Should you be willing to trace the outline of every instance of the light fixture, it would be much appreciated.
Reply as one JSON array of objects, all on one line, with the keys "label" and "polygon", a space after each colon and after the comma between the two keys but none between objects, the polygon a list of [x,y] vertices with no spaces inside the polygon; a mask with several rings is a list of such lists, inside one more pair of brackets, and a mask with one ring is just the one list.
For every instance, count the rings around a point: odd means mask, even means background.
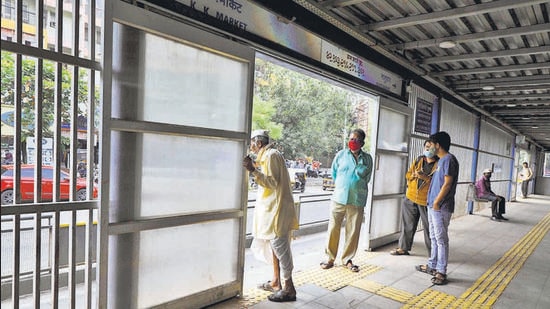
[{"label": "light fixture", "polygon": [[506,104],[507,107],[515,107],[518,105],[514,104]]},{"label": "light fixture", "polygon": [[495,87],[491,85],[485,85],[487,86],[483,86],[482,89],[486,91],[490,91],[495,89]]},{"label": "light fixture", "polygon": [[537,129],[540,127],[538,126],[533,126],[530,128]]},{"label": "light fixture", "polygon": [[456,47],[456,42],[449,40],[444,40],[446,41],[442,41],[437,45],[441,48],[447,49]]}]

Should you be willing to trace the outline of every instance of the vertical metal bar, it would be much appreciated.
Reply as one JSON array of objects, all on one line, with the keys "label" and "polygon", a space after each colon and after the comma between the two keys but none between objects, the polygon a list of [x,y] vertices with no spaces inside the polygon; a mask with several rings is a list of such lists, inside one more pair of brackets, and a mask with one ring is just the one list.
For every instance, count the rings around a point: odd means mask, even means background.
[{"label": "vertical metal bar", "polygon": [[[43,59],[38,57],[35,68],[35,108],[34,112],[35,116],[35,155],[34,159],[35,165],[34,192],[34,202],[42,202],[42,168],[41,168],[43,161],[43,146],[42,142],[43,138],[43,119],[42,115],[43,107]],[[43,16],[44,12],[43,1],[36,0],[37,12],[36,16],[38,48],[42,50],[43,44]]]},{"label": "vertical metal bar", "polygon": [[35,104],[34,108],[35,122],[34,139],[35,145],[34,162],[35,166],[34,185],[34,202],[37,203],[42,202],[42,179],[43,149],[43,119],[42,115],[43,105],[43,58],[38,58],[36,62],[35,71]]},{"label": "vertical metal bar", "polygon": [[73,65],[72,76],[71,115],[70,124],[70,171],[71,175],[70,196],[71,201],[76,201],[76,178],[78,177],[77,162],[78,156],[77,152],[78,148],[78,104],[78,90],[79,72],[79,68],[76,64],[74,67]]},{"label": "vertical metal bar", "polygon": [[93,233],[94,226],[93,221],[93,210],[89,209],[88,212],[88,218],[86,224],[85,250],[85,291],[86,309],[92,309],[92,283],[93,278],[92,274],[93,252],[93,247],[94,245],[93,238],[94,240]]},{"label": "vertical metal bar", "polygon": [[[93,199],[93,190],[95,183],[95,140],[96,142],[95,113],[96,104],[95,99],[95,70],[91,69],[89,75],[88,92],[87,133],[87,138],[88,152],[87,156],[88,168],[87,173],[88,177],[87,186],[87,196],[89,200]],[[96,243],[93,242],[94,238],[93,210],[89,210],[86,228],[85,263],[85,281],[86,309],[92,309],[92,295],[93,277],[92,273],[93,253],[93,245],[97,246],[99,238],[95,237]],[[88,7],[89,11],[89,25],[88,29],[89,33],[89,40],[90,60],[95,61],[95,34],[96,0],[91,0]]]},{"label": "vertical metal bar", "polygon": [[[55,81],[54,115],[55,119],[54,122],[55,126],[54,139],[54,162],[55,168],[53,177],[52,200],[56,202],[60,201],[60,176],[61,154],[62,150],[60,146],[61,142],[61,133],[62,97],[63,90],[62,88],[63,80],[62,78],[63,64],[58,62],[56,66]],[[57,0],[56,16],[57,36],[56,48],[58,53],[62,53],[63,49],[62,44],[63,12],[63,0]]]},{"label": "vertical metal bar", "polygon": [[52,241],[49,243],[53,245],[52,254],[51,287],[51,304],[52,308],[59,308],[59,254],[60,246],[59,242],[60,222],[60,212],[56,211],[54,214],[53,232]]},{"label": "vertical metal bar", "polygon": [[76,230],[77,212],[72,210],[72,215],[69,233],[69,244],[68,242],[69,261],[68,259],[69,265],[68,282],[69,296],[70,308],[75,308],[76,294],[76,262]]},{"label": "vertical metal bar", "polygon": [[102,27],[103,31],[103,56],[102,61],[103,65],[102,80],[102,99],[101,130],[99,131],[101,144],[99,163],[100,183],[99,181],[100,197],[99,220],[97,228],[97,276],[96,283],[98,294],[98,308],[108,308],[108,282],[109,232],[109,183],[102,181],[103,177],[110,174],[110,154],[111,132],[110,122],[111,114],[112,79],[113,29],[113,9],[114,1],[104,2],[104,15]]},{"label": "vertical metal bar", "polygon": [[18,205],[21,201],[21,188],[20,184],[21,178],[21,164],[23,151],[22,146],[21,122],[22,120],[22,70],[22,54],[15,54],[15,63],[14,90],[15,94],[14,99],[15,106],[14,115],[14,127],[15,129],[14,136],[14,199],[13,203]]},{"label": "vertical metal bar", "polygon": [[55,80],[54,111],[54,148],[53,153],[54,169],[54,173],[52,181],[52,201],[56,202],[60,201],[60,172],[62,153],[61,143],[62,143],[61,135],[61,131],[62,99],[62,91],[63,93],[62,84],[62,73],[63,67],[62,63],[58,62],[56,63]]},{"label": "vertical metal bar", "polygon": [[42,241],[42,214],[40,210],[37,210],[35,217],[35,266],[33,274],[33,294],[34,308],[40,308],[40,292],[41,284],[40,286],[41,274],[41,263]]},{"label": "vertical metal bar", "polygon": [[95,95],[95,70],[89,70],[88,91],[87,121],[87,163],[87,176],[88,174],[87,183],[87,199],[92,201],[93,197],[95,162]]},{"label": "vertical metal bar", "polygon": [[12,271],[13,269],[12,278],[12,289],[13,309],[19,309],[20,280],[19,282],[20,274],[20,243],[21,221],[20,214],[14,215],[13,240],[13,260]]}]

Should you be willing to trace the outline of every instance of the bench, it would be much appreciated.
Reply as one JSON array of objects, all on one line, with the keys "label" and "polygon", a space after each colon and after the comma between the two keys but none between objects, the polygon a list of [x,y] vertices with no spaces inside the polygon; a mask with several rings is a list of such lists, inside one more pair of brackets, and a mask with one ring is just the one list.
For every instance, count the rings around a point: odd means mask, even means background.
[{"label": "bench", "polygon": [[474,183],[470,183],[468,186],[467,194],[466,199],[467,201],[478,202],[490,202],[490,200],[479,198],[477,196],[477,189]]},{"label": "bench", "polygon": [[[474,183],[469,183],[467,192],[466,199],[468,202],[481,203],[491,202],[490,200],[479,198],[477,196],[477,189]],[[473,214],[473,211],[474,207],[472,206],[473,207],[468,207],[468,214]],[[481,208],[479,205],[476,208],[477,211]]]}]

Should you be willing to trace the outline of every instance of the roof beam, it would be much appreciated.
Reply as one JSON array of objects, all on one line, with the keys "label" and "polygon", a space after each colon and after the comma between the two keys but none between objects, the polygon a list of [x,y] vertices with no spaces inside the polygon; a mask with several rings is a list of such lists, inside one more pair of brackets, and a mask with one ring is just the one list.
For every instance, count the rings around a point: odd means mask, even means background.
[{"label": "roof beam", "polygon": [[518,95],[502,95],[496,96],[492,94],[488,94],[484,96],[477,98],[473,98],[471,99],[479,103],[485,103],[481,101],[490,101],[492,102],[496,100],[501,101],[516,101],[520,100],[533,99],[529,102],[537,102],[532,100],[535,99],[550,99],[550,93],[544,94],[539,94],[533,93],[535,94],[522,94],[519,98]]},{"label": "roof beam", "polygon": [[541,115],[550,113],[550,110],[546,107],[543,107],[539,108],[532,108],[528,109],[522,108],[518,108],[514,109],[510,108],[499,110],[495,110],[491,112],[495,115],[519,115],[536,114],[540,117]]},{"label": "roof beam", "polygon": [[503,92],[507,92],[518,93],[521,91],[527,92],[528,91],[547,91],[549,87],[546,85],[526,85],[510,87],[504,87],[501,85],[496,89],[492,91],[487,91],[480,88],[463,89],[459,92],[464,94],[467,93],[473,95],[481,93],[483,95],[487,95],[488,93]]},{"label": "roof beam", "polygon": [[396,44],[385,45],[386,48],[391,49],[404,50],[411,49],[415,49],[436,46],[443,41],[447,41],[451,40],[457,43],[462,43],[473,42],[490,39],[495,39],[523,35],[535,34],[538,33],[549,32],[550,26],[549,24],[536,24],[538,25],[525,26],[506,29],[461,35],[434,39],[430,39]]},{"label": "roof beam", "polygon": [[477,15],[521,7],[534,5],[547,2],[549,0],[534,0],[528,1],[506,0],[501,0],[499,1],[495,1],[453,9],[424,14],[417,15],[394,19],[360,26],[361,31],[367,32],[372,31],[380,31],[411,26],[416,25],[436,22],[444,20],[455,19],[463,17]]},{"label": "roof beam", "polygon": [[495,101],[501,99],[497,96],[494,101],[482,102],[478,102],[479,105],[484,107],[489,106],[505,106],[511,104],[518,106],[524,107],[535,106],[533,107],[540,106],[550,106],[550,100],[530,100],[508,101]]},{"label": "roof beam", "polygon": [[465,75],[478,74],[488,73],[505,72],[517,71],[528,70],[534,70],[539,69],[550,68],[550,62],[543,62],[541,63],[533,63],[514,65],[510,65],[487,67],[483,67],[467,69],[460,69],[444,71],[439,72],[435,73],[429,73],[430,76],[438,77],[447,76]]},{"label": "roof beam", "polygon": [[328,8],[336,8],[348,6],[365,2],[369,1],[367,0],[328,0],[321,3],[319,4],[323,7]]},{"label": "roof beam", "polygon": [[539,54],[547,54],[549,51],[549,46],[537,46],[539,47],[523,48],[508,50],[502,50],[486,52],[478,53],[457,55],[451,56],[440,56],[418,60],[417,63],[422,64],[431,64],[452,62],[465,61],[480,59],[495,58],[510,57],[526,55]]},{"label": "roof beam", "polygon": [[[550,85],[550,75],[533,75],[529,76],[522,76],[502,78],[492,78],[480,80],[475,80],[457,81],[452,83],[451,87],[456,90],[477,89],[490,85],[498,88],[501,87],[513,86],[536,85]],[[546,87],[547,90],[550,87]]]}]

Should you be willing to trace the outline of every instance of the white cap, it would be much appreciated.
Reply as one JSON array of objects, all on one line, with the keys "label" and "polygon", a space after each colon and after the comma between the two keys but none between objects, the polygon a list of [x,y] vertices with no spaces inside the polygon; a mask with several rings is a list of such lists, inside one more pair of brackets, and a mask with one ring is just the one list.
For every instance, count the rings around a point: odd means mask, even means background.
[{"label": "white cap", "polygon": [[267,130],[253,130],[251,134],[251,139],[256,137],[261,136],[269,138],[269,134]]},{"label": "white cap", "polygon": [[485,171],[484,169],[482,173],[484,174],[488,173],[492,173],[492,170],[490,168],[486,168]]}]

